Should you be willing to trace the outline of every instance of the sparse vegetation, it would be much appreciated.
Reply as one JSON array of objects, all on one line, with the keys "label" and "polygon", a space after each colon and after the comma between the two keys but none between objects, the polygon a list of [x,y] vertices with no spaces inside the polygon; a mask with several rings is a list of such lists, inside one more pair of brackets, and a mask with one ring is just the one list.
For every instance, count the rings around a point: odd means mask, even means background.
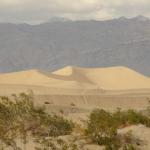
[{"label": "sparse vegetation", "polygon": [[[117,130],[132,125],[142,124],[150,128],[150,118],[143,114],[134,110],[123,111],[118,108],[116,112],[111,113],[107,111],[99,109],[93,110],[90,115],[87,121],[87,128],[85,129],[79,125],[75,124],[71,121],[63,118],[64,110],[60,109],[60,116],[55,114],[51,114],[47,113],[44,106],[39,107],[34,105],[32,92],[28,94],[22,93],[18,95],[13,94],[11,98],[5,97],[0,97],[0,149],[4,150],[8,147],[10,147],[14,150],[21,150],[21,148],[27,150],[26,146],[28,142],[29,137],[33,139],[36,144],[35,150],[81,150],[85,143],[80,145],[76,144],[80,141],[79,136],[86,142],[89,143],[95,143],[99,145],[105,146],[105,150],[136,150],[137,146],[141,144],[140,141],[132,136],[132,131],[125,134],[119,134]],[[67,142],[62,140],[58,138],[59,136],[70,135],[73,130],[78,136],[78,137],[72,135],[74,140]],[[20,148],[17,144],[17,139],[21,139],[24,146]],[[74,104],[71,104],[71,108],[75,106]]]},{"label": "sparse vegetation", "polygon": [[62,114],[64,114],[64,110],[62,109],[61,109],[58,111]]},{"label": "sparse vegetation", "polygon": [[72,122],[68,120],[63,118],[62,116],[58,116],[54,114],[50,114],[46,113],[44,106],[40,107],[34,106],[33,99],[33,94],[28,94],[22,93],[18,95],[13,95],[13,97],[11,100],[7,97],[1,97],[0,102],[0,135],[1,149],[5,149],[7,147],[11,147],[15,150],[18,148],[16,142],[16,138],[21,138],[23,143],[24,143],[24,149],[26,149],[27,138],[29,134],[33,137],[43,138],[44,137],[53,137],[61,135],[66,135],[71,133],[74,126]]},{"label": "sparse vegetation", "polygon": [[73,103],[69,104],[73,107],[77,106]]},{"label": "sparse vegetation", "polygon": [[142,124],[148,126],[146,127],[150,127],[150,119],[147,117],[138,112],[134,111],[135,110],[121,111],[119,108],[116,112],[112,113],[108,112],[104,110],[96,109],[90,115],[89,119],[87,123],[87,127],[86,134],[91,138],[93,142],[98,144],[100,145],[104,145],[106,146],[106,150],[117,150],[122,147],[122,148],[126,150],[135,149],[132,137],[130,134],[130,136],[125,135],[121,137],[117,134],[117,129],[125,127],[131,125]]},{"label": "sparse vegetation", "polygon": [[49,105],[51,103],[49,102],[44,102],[45,105]]},{"label": "sparse vegetation", "polygon": [[79,150],[78,146],[72,142],[69,143],[64,141],[61,139],[56,139],[58,138],[54,139],[48,138],[44,138],[39,140],[36,142],[40,144],[40,147],[35,147],[36,150]]}]

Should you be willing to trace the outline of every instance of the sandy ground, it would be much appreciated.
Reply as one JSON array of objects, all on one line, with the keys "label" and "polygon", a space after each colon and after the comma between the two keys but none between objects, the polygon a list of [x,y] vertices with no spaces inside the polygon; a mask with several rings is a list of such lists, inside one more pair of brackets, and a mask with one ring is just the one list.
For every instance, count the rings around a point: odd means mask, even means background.
[{"label": "sandy ground", "polygon": [[138,139],[139,140],[140,140],[141,145],[138,147],[142,150],[150,150],[150,129],[142,125],[137,125],[139,126],[133,126],[127,127],[118,131],[118,133],[123,134],[131,131],[131,133],[133,136],[134,137]]},{"label": "sandy ground", "polygon": [[[40,105],[46,105],[47,111],[52,112],[59,113],[63,111],[65,116],[74,121],[81,124],[83,120],[87,118],[91,110],[98,108],[105,109],[110,111],[114,111],[118,108],[125,109],[135,109],[140,111],[146,109],[148,105],[148,101],[150,100],[150,78],[140,74],[128,68],[124,67],[98,68],[94,68],[92,69],[88,68],[67,67],[51,73],[42,71],[34,70],[25,71],[10,73],[0,74],[0,94],[1,96],[5,95],[9,96],[14,93],[18,93],[25,92],[29,90],[33,91],[35,95],[35,104]],[[133,126],[118,132],[124,132],[129,130],[133,130],[133,134],[138,137],[147,142],[147,144],[142,147],[142,150],[150,150],[150,129],[143,126]],[[98,150],[103,149],[99,147],[94,145],[87,145],[88,150]],[[34,149],[29,146],[31,150]]]}]

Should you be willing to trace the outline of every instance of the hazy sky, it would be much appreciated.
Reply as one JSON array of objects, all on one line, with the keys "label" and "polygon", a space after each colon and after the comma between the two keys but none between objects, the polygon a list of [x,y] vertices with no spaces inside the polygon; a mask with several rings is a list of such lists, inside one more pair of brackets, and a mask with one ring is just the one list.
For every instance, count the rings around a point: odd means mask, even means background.
[{"label": "hazy sky", "polygon": [[21,22],[36,23],[46,21],[53,17],[63,17],[75,20],[92,19],[101,20],[114,18],[122,16],[131,17],[139,15],[143,15],[149,17],[150,17],[150,0],[0,0],[0,21],[3,22]]}]

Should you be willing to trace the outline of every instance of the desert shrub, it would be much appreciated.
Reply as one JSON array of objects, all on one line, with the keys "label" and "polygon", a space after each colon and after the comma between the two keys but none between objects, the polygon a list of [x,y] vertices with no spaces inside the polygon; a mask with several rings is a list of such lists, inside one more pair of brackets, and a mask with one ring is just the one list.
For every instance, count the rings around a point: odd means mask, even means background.
[{"label": "desert shrub", "polygon": [[69,104],[73,107],[77,106],[73,103]]},{"label": "desert shrub", "polygon": [[112,114],[103,110],[95,109],[90,115],[89,119],[87,123],[87,128],[86,133],[92,140],[94,142],[100,145],[107,145],[106,149],[117,149],[119,147],[120,143],[119,144],[117,139],[116,141],[117,129],[117,128],[116,124],[113,124],[113,118]]},{"label": "desert shrub", "polygon": [[37,143],[41,146],[36,146],[35,149],[38,150],[79,150],[78,146],[75,144],[71,142],[72,143],[69,143],[59,139],[51,139],[47,138],[43,138],[37,141]]},{"label": "desert shrub", "polygon": [[48,115],[43,115],[40,119],[40,124],[43,126],[39,126],[41,127],[37,130],[36,135],[41,136],[47,137],[48,136],[53,136],[53,137],[61,135],[67,135],[71,133],[74,126],[74,125],[71,121],[67,120],[60,116],[55,115],[51,115],[47,114]]},{"label": "desert shrub", "polygon": [[2,147],[10,146],[14,148],[14,149],[18,149],[17,148],[15,141],[16,138],[21,138],[25,146],[27,142],[27,137],[28,135],[32,135],[34,137],[41,137],[46,136],[44,137],[53,136],[66,135],[71,133],[74,126],[72,122],[68,120],[63,118],[62,116],[58,116],[54,114],[48,114],[43,106],[41,107],[35,106],[33,102],[33,96],[30,92],[29,94],[22,93],[18,95],[13,95],[13,96],[12,100],[7,97],[1,97],[0,100],[0,140]]},{"label": "desert shrub", "polygon": [[[117,127],[113,124],[112,123],[112,119],[113,119],[111,114],[110,113],[105,111],[106,110],[97,110],[99,109],[95,110],[91,113],[88,123],[87,132],[87,134],[90,134],[93,140],[94,141],[100,144],[102,144],[106,141],[111,139],[111,137],[115,136],[117,133]],[[99,140],[100,139],[102,140]]]},{"label": "desert shrub", "polygon": [[125,126],[138,124],[142,124],[148,127],[150,127],[150,118],[146,116],[141,113],[131,109],[127,111],[123,111],[117,110],[117,111],[113,113],[113,120],[114,120],[113,122],[117,124],[118,127]]},{"label": "desert shrub", "polygon": [[62,109],[59,110],[60,114],[64,114],[64,110]]},{"label": "desert shrub", "polygon": [[134,150],[135,148],[132,142],[133,141],[133,137],[131,135],[129,136],[125,135],[121,137],[117,134],[117,129],[130,125],[141,124],[145,125],[149,127],[150,123],[150,119],[146,116],[143,115],[139,112],[133,111],[135,110],[121,111],[119,108],[116,112],[112,113],[108,112],[104,110],[97,109],[93,111],[92,111],[87,122],[86,136],[87,134],[93,142],[98,144],[100,145],[104,145],[106,146],[106,150],[117,150],[122,147],[123,149],[128,150],[132,149]]},{"label": "desert shrub", "polygon": [[35,147],[36,150],[50,150],[48,149],[54,150],[58,150],[57,146],[53,143],[52,139],[44,138],[41,139],[36,142],[41,145],[39,146],[41,147]]}]

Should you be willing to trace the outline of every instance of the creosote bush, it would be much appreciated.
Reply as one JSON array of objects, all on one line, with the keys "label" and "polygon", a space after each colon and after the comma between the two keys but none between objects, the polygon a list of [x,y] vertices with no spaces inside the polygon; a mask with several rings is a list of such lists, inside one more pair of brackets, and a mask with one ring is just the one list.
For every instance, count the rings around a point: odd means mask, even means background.
[{"label": "creosote bush", "polygon": [[55,140],[57,139],[52,139],[44,138],[39,140],[36,142],[40,144],[40,147],[35,147],[36,150],[79,150],[78,146],[72,142],[70,143],[68,143],[62,140],[59,139]]},{"label": "creosote bush", "polygon": [[[146,116],[143,115],[139,112],[133,111],[135,110],[121,111],[119,108],[116,112],[112,113],[108,112],[104,110],[96,109],[90,114],[89,119],[87,122],[87,126],[86,133],[92,140],[94,142],[100,145],[104,145],[106,146],[106,150],[117,150],[121,148],[123,148],[123,150],[134,150],[135,148],[133,143],[132,135],[130,135],[130,138],[125,135],[121,137],[117,134],[117,129],[125,127],[131,125],[142,124],[148,127],[150,127],[150,119]],[[124,140],[127,139],[129,140]]]},{"label": "creosote bush", "polygon": [[131,125],[142,124],[148,127],[150,127],[150,118],[148,116],[144,115],[140,112],[138,112],[134,110],[131,109],[127,111],[121,111],[119,108],[117,111],[112,114],[113,119],[115,123],[116,123],[118,127]]},{"label": "creosote bush", "polygon": [[31,93],[28,94],[22,93],[18,95],[13,95],[11,99],[7,97],[1,97],[0,100],[0,143],[1,149],[5,149],[7,147],[11,147],[15,150],[19,149],[16,143],[16,139],[21,138],[23,143],[24,143],[24,149],[26,149],[27,137],[29,135],[33,137],[43,138],[44,137],[53,137],[61,135],[66,135],[71,133],[74,126],[72,122],[68,120],[63,118],[62,116],[58,116],[54,114],[50,114],[46,113],[45,109],[42,105],[42,107],[38,107],[34,105],[33,100],[33,94]]}]

